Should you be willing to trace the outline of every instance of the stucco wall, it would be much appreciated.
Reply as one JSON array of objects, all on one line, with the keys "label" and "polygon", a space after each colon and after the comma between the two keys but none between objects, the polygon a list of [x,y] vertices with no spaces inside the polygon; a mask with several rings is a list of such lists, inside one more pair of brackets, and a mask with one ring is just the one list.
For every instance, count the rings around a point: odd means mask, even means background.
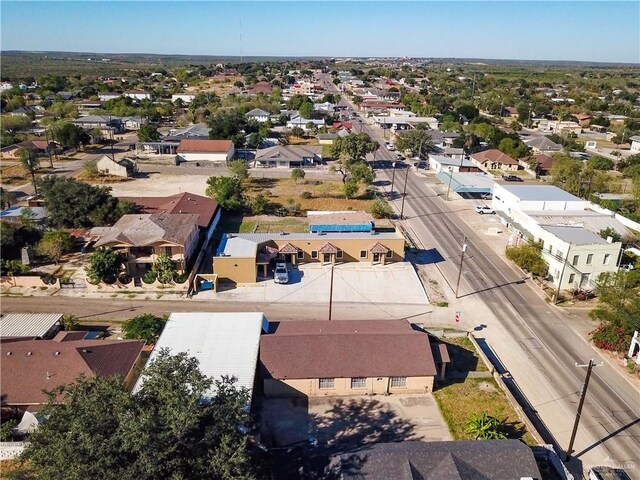
[{"label": "stucco wall", "polygon": [[257,272],[255,258],[225,257],[214,257],[213,262],[213,267],[214,273],[218,275],[218,279],[223,280],[228,280],[237,283],[255,283]]}]

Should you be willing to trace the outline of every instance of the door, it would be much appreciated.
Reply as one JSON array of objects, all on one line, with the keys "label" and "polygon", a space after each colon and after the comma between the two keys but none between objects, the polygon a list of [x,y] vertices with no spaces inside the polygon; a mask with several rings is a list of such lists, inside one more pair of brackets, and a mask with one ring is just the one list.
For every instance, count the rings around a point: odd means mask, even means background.
[{"label": "door", "polygon": [[381,260],[381,254],[379,253],[373,253],[373,263],[379,263]]},{"label": "door", "polygon": [[331,261],[331,254],[327,253],[323,253],[323,263],[330,263]]},{"label": "door", "polygon": [[580,284],[580,288],[587,288],[589,285],[590,274],[583,274],[581,278]]}]

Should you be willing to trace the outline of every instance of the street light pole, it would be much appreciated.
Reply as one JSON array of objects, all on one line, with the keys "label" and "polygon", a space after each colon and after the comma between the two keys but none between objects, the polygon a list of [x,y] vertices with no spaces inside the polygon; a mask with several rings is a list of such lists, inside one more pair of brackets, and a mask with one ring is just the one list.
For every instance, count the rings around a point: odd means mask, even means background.
[{"label": "street light pole", "polygon": [[407,183],[408,179],[409,169],[408,164],[405,168],[406,171],[405,176],[404,186],[403,190],[401,207],[400,218],[404,219],[403,213],[404,211],[405,199],[406,195]]},{"label": "street light pole", "polygon": [[464,257],[467,247],[467,238],[465,235],[463,242],[461,250],[461,257],[459,266],[459,270],[457,278],[455,293],[456,300],[458,298],[459,284],[460,284],[462,268],[463,267]]},{"label": "street light pole", "polygon": [[446,197],[446,201],[449,201],[449,197],[452,180],[453,166],[449,166],[448,168],[449,172],[449,179],[447,192]]},{"label": "street light pole", "polygon": [[394,186],[395,176],[395,172],[396,162],[392,162],[393,171],[392,176],[391,190],[390,192],[392,198],[393,196]]},{"label": "street light pole", "polygon": [[575,362],[575,367],[580,368],[587,367],[587,372],[583,386],[574,424],[568,448],[566,452],[565,462],[569,461],[570,457],[573,452],[573,446],[575,439],[581,416],[583,406],[587,391],[592,370],[594,366],[602,366],[602,363],[596,365],[594,360],[590,359],[589,363],[585,365],[581,365]]}]

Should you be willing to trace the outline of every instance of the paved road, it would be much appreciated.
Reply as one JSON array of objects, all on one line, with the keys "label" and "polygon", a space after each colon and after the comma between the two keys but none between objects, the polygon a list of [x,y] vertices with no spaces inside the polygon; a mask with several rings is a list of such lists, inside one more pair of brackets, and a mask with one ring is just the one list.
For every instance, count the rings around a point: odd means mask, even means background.
[{"label": "paved road", "polygon": [[[521,282],[523,276],[493,252],[476,233],[449,210],[447,203],[414,172],[410,170],[407,177],[406,226],[417,234],[419,241],[430,248],[434,246],[445,260],[439,267],[448,284],[455,287],[463,238],[467,237],[468,248],[464,263],[460,294],[471,300],[480,298],[510,335],[510,345],[496,346],[496,350],[503,352],[502,359],[522,357],[525,362],[504,365],[513,375],[527,398],[539,400],[534,403],[541,422],[548,431],[547,440],[566,449],[577,406],[578,393],[584,377],[584,369],[576,368],[575,363],[586,363],[591,358],[602,361],[598,354],[564,322],[560,312],[546,303],[529,284]],[[586,470],[590,465],[599,464],[625,466],[632,478],[640,478],[640,394],[606,362],[594,370],[571,465],[572,470]],[[364,122],[364,130],[384,145],[381,131]],[[376,158],[390,161],[395,159],[395,154],[381,147]],[[391,179],[391,170],[378,171],[378,178]],[[404,180],[398,176],[396,172],[396,191]],[[549,408],[543,404],[543,398],[548,398]]]}]

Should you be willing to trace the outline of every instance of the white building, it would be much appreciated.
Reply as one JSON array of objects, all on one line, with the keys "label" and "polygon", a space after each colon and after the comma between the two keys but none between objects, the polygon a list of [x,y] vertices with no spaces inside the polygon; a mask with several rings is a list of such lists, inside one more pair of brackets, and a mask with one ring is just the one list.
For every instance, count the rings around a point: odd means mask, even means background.
[{"label": "white building", "polygon": [[171,102],[174,103],[179,99],[185,104],[189,104],[190,103],[194,100],[196,96],[195,94],[190,94],[182,93],[180,94],[173,94],[171,98]]},{"label": "white building", "polygon": [[96,167],[101,174],[123,177],[132,177],[138,170],[136,161],[131,159],[125,158],[117,160],[114,160],[106,154],[96,161]]},{"label": "white building", "polygon": [[429,169],[433,170],[437,173],[443,170],[457,172],[479,172],[481,171],[475,164],[468,160],[461,158],[455,158],[439,155],[429,154],[428,159],[429,165]]},{"label": "white building", "polygon": [[136,90],[130,90],[132,91],[128,91],[124,92],[123,96],[137,100],[151,100],[153,96],[149,93],[144,91]]},{"label": "white building", "polygon": [[640,153],[640,136],[633,136],[628,139],[631,141],[631,146],[630,151],[636,153]]},{"label": "white building", "polygon": [[270,119],[270,115],[269,112],[256,108],[248,112],[245,116],[250,120],[254,120],[260,123],[264,123],[268,121]]},{"label": "white building", "polygon": [[233,142],[229,140],[184,139],[179,142],[176,152],[177,154],[176,161],[181,162],[210,162],[222,165],[226,165],[233,157],[235,151]]},{"label": "white building", "polygon": [[512,216],[514,211],[540,210],[584,210],[589,203],[555,186],[537,185],[516,185],[496,184],[493,193],[492,206],[495,211],[504,211],[508,216]]},{"label": "white building", "polygon": [[113,92],[103,92],[98,94],[99,100],[104,102],[110,100],[119,98],[123,96],[122,94]]},{"label": "white building", "polygon": [[0,92],[13,88],[13,84],[9,82],[1,82],[0,85]]},{"label": "white building", "polygon": [[290,120],[286,123],[286,127],[291,129],[295,127],[298,127],[305,131],[308,129],[307,124],[313,124],[317,128],[325,126],[325,122],[324,119],[305,119],[298,114],[293,116],[292,116]]},{"label": "white building", "polygon": [[[186,312],[184,313],[171,313],[162,333],[155,346],[147,364],[151,364],[162,349],[169,349],[172,354],[184,352],[198,360],[201,373],[214,380],[220,380],[223,376],[236,377],[236,387],[245,388],[252,392],[257,368],[260,337],[262,331],[268,332],[268,321],[263,313],[255,312],[196,312]],[[145,380],[142,375],[135,386],[134,391],[140,390]],[[205,396],[215,396],[215,386]]]}]

